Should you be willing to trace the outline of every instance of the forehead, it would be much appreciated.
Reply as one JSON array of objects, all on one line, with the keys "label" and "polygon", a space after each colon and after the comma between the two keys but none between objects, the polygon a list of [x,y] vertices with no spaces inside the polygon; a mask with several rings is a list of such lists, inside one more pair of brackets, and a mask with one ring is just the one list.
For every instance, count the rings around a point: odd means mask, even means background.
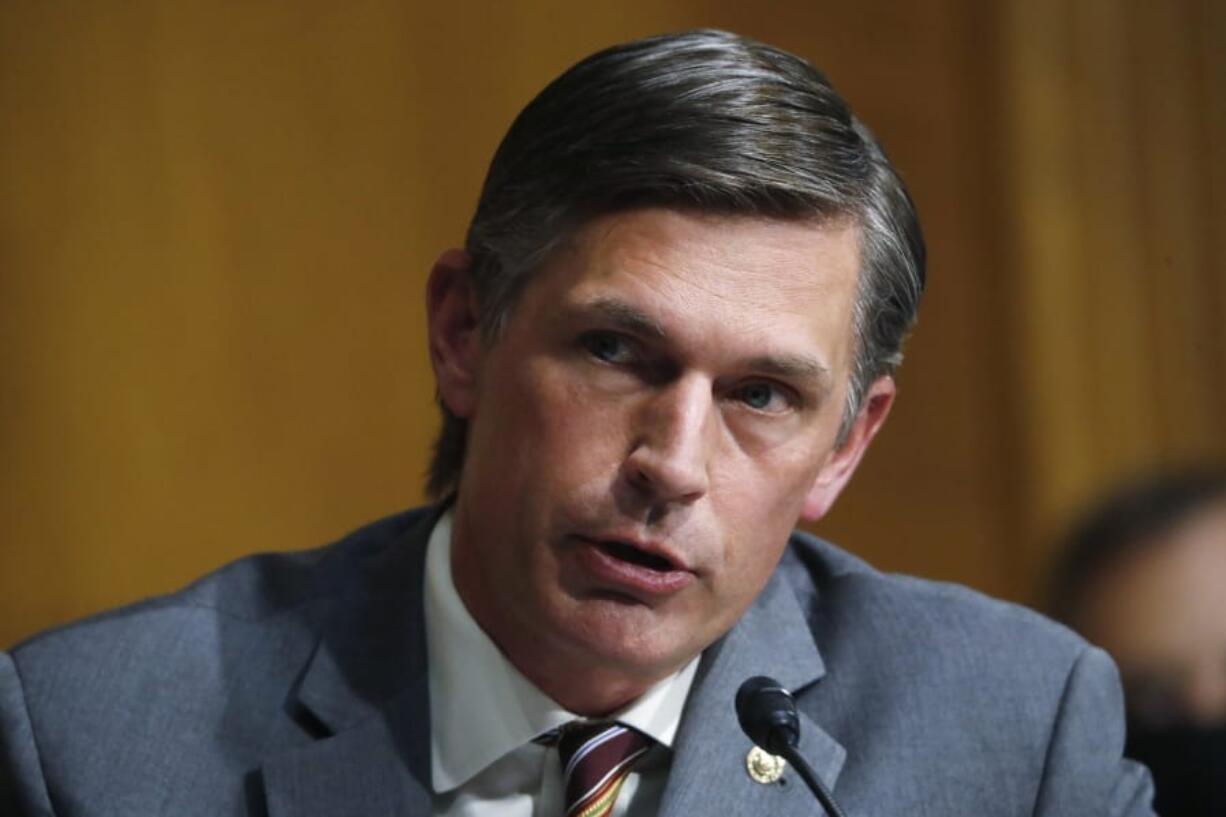
[{"label": "forehead", "polygon": [[716,214],[665,208],[645,208],[602,215],[581,225],[562,246],[561,256],[579,262],[592,279],[628,272],[642,276],[660,273],[681,283],[701,275],[705,287],[719,287],[718,295],[754,302],[774,295],[806,295],[816,289],[832,296],[854,280],[859,257],[859,230],[851,219],[786,219]]},{"label": "forehead", "polygon": [[658,207],[602,215],[585,223],[568,238],[538,272],[537,299],[549,302],[549,309],[580,310],[592,304],[624,302],[658,322],[663,332],[696,341],[710,340],[713,333],[765,338],[774,343],[817,341],[842,348],[850,339],[852,308],[856,294],[860,255],[859,229],[852,220],[787,220],[706,214]]}]

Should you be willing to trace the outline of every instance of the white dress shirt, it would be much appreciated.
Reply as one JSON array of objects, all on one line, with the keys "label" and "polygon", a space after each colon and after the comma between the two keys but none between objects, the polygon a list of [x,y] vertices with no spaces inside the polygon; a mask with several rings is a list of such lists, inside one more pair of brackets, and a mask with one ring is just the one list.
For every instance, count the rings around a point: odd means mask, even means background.
[{"label": "white dress shirt", "polygon": [[[559,817],[564,813],[561,773],[556,749],[533,743],[534,737],[578,718],[548,697],[517,671],[471,616],[455,590],[451,570],[451,515],[448,511],[437,523],[427,543],[424,613],[428,647],[434,813],[440,817]],[[656,684],[629,706],[609,717],[651,736],[657,742],[626,779],[614,809],[613,817],[645,817],[656,813],[671,762],[673,740],[698,662],[697,656],[678,672]]]}]

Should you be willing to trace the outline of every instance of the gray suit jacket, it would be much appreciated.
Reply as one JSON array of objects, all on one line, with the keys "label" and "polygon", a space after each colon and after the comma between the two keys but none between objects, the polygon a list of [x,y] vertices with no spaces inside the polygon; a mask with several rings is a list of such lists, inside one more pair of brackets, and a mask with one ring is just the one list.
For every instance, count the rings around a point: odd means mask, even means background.
[{"label": "gray suit jacket", "polygon": [[[0,657],[0,815],[428,815],[431,807],[428,687],[421,605],[424,545],[437,512],[428,508],[384,519],[321,551],[245,558],[177,593],[39,635]],[[756,784],[744,768],[750,744],[737,727],[732,704],[736,689],[748,675],[770,674],[794,691],[802,714],[801,749],[850,817],[947,815],[1150,815],[1146,771],[1122,759],[1121,697],[1114,669],[1105,655],[1037,615],[957,587],[881,574],[826,543],[798,533],[766,589],[732,631],[705,652],[685,713],[660,814],[815,815],[820,810],[793,772],[774,784]]]}]

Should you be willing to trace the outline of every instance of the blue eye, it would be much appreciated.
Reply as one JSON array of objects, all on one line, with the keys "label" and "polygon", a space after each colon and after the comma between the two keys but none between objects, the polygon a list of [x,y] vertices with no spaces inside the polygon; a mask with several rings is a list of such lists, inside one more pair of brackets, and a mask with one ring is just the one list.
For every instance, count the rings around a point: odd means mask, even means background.
[{"label": "blue eye", "polygon": [[795,409],[798,404],[795,395],[787,389],[768,381],[747,383],[737,388],[731,393],[731,397],[753,411],[772,414],[783,413]]},{"label": "blue eye", "polygon": [[604,332],[595,332],[586,335],[582,338],[582,343],[587,352],[595,358],[607,363],[622,364],[629,362],[633,356],[628,343],[622,338],[615,334]]},{"label": "blue eye", "polygon": [[770,407],[775,393],[773,388],[767,384],[751,384],[741,388],[738,393],[741,400],[752,409],[764,410]]}]

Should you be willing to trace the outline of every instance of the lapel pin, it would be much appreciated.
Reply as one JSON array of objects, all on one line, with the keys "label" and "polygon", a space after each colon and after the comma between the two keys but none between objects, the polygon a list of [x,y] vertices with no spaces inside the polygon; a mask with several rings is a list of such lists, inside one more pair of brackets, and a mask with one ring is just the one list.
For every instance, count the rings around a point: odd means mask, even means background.
[{"label": "lapel pin", "polygon": [[760,784],[768,784],[775,783],[782,775],[787,762],[781,757],[770,754],[758,746],[754,745],[747,754],[746,761],[746,766],[749,776],[756,782]]}]

